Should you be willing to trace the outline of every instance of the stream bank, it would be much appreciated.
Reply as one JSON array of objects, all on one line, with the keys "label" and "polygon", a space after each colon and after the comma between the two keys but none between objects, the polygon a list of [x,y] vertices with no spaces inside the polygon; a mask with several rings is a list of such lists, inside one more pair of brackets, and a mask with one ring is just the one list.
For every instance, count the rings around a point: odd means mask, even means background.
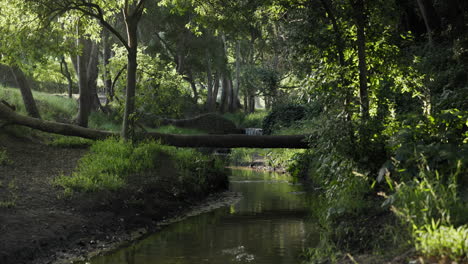
[{"label": "stream bank", "polygon": [[[86,193],[65,197],[63,190],[54,184],[54,180],[61,175],[70,175],[75,168],[80,158],[87,153],[88,149],[59,148],[46,145],[33,138],[18,137],[13,134],[0,133],[0,149],[6,153],[7,159],[0,167],[0,231],[1,235],[0,248],[0,263],[5,264],[13,263],[17,264],[68,263],[71,257],[84,256],[118,246],[125,242],[139,238],[149,232],[155,232],[159,227],[158,223],[164,223],[171,219],[182,217],[202,203],[209,204],[208,208],[236,199],[236,195],[223,193],[226,185],[220,181],[218,185],[210,185],[207,193],[203,195],[186,193],[178,196],[168,190],[172,189],[176,173],[173,166],[161,168],[158,172],[160,176],[159,189],[146,190],[134,195],[133,191],[138,190],[138,182],[133,182],[132,187],[125,191],[117,192],[101,192],[93,194]],[[161,163],[170,164],[171,160],[161,160]],[[209,192],[214,195],[208,197]],[[195,212],[202,209],[196,208]]]}]

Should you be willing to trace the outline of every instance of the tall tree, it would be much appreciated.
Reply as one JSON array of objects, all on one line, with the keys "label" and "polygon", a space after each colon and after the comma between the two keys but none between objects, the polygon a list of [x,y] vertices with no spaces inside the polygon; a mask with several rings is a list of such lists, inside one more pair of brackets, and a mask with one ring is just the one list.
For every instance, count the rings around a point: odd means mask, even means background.
[{"label": "tall tree", "polygon": [[351,0],[355,18],[356,22],[357,32],[357,43],[356,43],[358,51],[359,66],[359,85],[360,105],[362,118],[366,121],[369,117],[369,107],[368,82],[368,78],[366,56],[366,36],[365,32],[366,24],[366,11],[365,4],[364,0]]},{"label": "tall tree", "polygon": [[[69,11],[75,11],[87,16],[97,19],[103,27],[110,31],[120,42],[126,48],[128,61],[127,68],[127,80],[125,102],[125,107],[121,135],[124,140],[128,140],[131,136],[131,132],[133,129],[135,105],[135,98],[137,67],[138,33],[138,25],[143,13],[146,0],[129,0],[119,1],[115,0],[111,1],[91,0],[87,1],[73,0],[37,0],[39,1],[27,0],[33,9],[42,11],[46,19],[53,17],[59,16]],[[125,27],[125,34],[121,34],[117,27],[111,25],[109,18],[116,14],[118,10],[122,13],[122,17]]]}]

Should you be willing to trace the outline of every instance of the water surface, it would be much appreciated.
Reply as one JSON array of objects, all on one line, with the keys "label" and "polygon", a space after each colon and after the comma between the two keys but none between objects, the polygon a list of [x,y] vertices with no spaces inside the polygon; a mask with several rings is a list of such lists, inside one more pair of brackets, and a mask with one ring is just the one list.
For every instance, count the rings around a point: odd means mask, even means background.
[{"label": "water surface", "polygon": [[230,190],[242,193],[243,198],[236,204],[196,216],[171,225],[141,241],[136,242],[128,247],[104,256],[93,259],[88,263],[97,264],[191,264],[201,263],[218,264],[241,263],[284,264],[300,263],[298,256],[303,248],[316,243],[317,236],[313,235],[314,225],[307,218],[307,199],[299,184],[291,184],[289,176],[272,173],[267,173],[237,169],[232,171],[230,179]]}]

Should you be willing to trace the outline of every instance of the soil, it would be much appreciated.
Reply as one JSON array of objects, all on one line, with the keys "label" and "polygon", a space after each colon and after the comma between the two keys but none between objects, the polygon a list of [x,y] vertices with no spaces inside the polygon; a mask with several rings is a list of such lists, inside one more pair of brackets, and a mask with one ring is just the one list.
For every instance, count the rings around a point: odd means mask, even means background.
[{"label": "soil", "polygon": [[70,263],[71,259],[84,259],[94,254],[117,247],[128,241],[134,240],[160,229],[161,225],[181,218],[189,212],[193,214],[232,202],[236,195],[217,194],[208,198],[208,206],[189,209],[200,203],[201,200],[191,201],[162,195],[149,197],[158,205],[133,206],[114,206],[98,196],[79,196],[72,198],[63,198],[63,190],[53,184],[53,179],[62,174],[70,174],[79,160],[87,151],[86,149],[65,149],[46,145],[33,139],[20,138],[0,132],[0,150],[7,150],[8,164],[0,164],[0,264],[14,264]]}]

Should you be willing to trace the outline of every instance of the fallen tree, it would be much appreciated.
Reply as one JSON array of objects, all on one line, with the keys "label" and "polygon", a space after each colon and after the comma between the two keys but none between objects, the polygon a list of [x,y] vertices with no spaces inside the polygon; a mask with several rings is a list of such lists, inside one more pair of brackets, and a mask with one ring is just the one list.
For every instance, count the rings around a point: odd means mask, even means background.
[{"label": "fallen tree", "polygon": [[[224,148],[308,148],[308,144],[306,141],[307,135],[292,135],[270,136],[254,136],[237,134],[217,135],[181,135],[167,134],[152,132],[143,133],[141,138],[147,138],[159,140],[164,144],[180,147],[199,147]],[[118,137],[119,133],[112,132],[81,127],[70,124],[48,121],[21,115],[16,112],[5,104],[0,101],[0,120],[10,125],[20,125],[46,132],[51,133],[69,136],[73,136],[97,140],[113,136]]]}]

